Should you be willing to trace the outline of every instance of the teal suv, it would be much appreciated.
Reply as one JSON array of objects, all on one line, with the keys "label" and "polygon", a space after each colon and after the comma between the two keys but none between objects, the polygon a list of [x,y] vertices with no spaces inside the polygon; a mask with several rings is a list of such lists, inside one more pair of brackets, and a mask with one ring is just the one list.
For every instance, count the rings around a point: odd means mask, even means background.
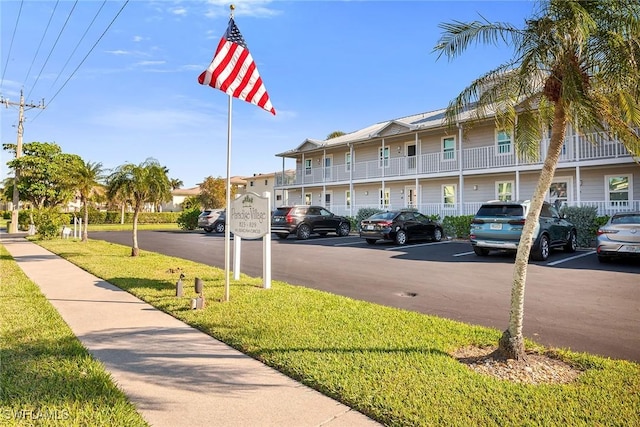
[{"label": "teal suv", "polygon": [[[470,241],[476,256],[487,256],[491,250],[516,251],[518,246],[525,221],[530,205],[530,200],[519,202],[506,202],[498,201],[484,203],[480,208],[472,220],[470,232]],[[561,215],[555,206],[545,202],[542,207],[538,224],[534,233],[534,240],[531,252],[531,259],[546,261],[552,248],[563,248],[565,252],[575,252],[577,245],[577,232],[575,226]]]}]

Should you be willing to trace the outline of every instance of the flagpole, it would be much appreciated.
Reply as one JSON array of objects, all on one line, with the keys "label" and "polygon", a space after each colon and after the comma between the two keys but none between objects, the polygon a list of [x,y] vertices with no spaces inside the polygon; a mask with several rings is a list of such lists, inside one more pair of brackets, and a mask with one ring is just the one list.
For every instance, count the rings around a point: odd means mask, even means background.
[{"label": "flagpole", "polygon": [[233,97],[229,96],[228,103],[228,121],[227,144],[227,157],[226,180],[226,198],[225,221],[225,292],[224,301],[228,302],[230,298],[229,296],[230,292],[230,230],[229,226],[230,222],[230,188],[231,190],[230,177],[231,150],[232,100]]},{"label": "flagpole", "polygon": [[[231,167],[231,152],[232,130],[232,95],[228,95],[228,121],[227,144],[227,157],[226,180],[226,193],[225,226],[225,290],[224,301],[227,302],[230,300],[230,230],[229,226],[230,222],[231,182],[230,183],[231,175],[230,171]],[[233,19],[235,6],[231,3],[230,8],[230,18]]]}]

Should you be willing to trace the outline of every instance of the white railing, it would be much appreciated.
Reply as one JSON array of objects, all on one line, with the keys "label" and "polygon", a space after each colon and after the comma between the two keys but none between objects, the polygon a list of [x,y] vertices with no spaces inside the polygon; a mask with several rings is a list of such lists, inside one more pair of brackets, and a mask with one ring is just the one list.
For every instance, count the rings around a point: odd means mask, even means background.
[{"label": "white railing", "polygon": [[[630,201],[618,201],[614,202],[592,201],[582,201],[579,206],[592,206],[597,208],[597,216],[611,215],[617,212],[624,211],[640,211],[640,200],[634,200]],[[428,216],[434,215],[438,215],[441,220],[448,216],[460,216],[459,204],[450,205],[452,204],[425,203],[415,207],[418,211]],[[355,217],[360,209],[367,208],[386,210],[402,209],[405,206],[400,206],[390,205],[384,208],[374,204],[356,204],[351,207],[339,204],[333,204],[329,209],[334,213],[338,215],[351,216]],[[472,202],[468,203],[463,203],[462,210],[462,215],[475,215],[483,202]],[[577,202],[569,202],[567,206],[578,206]]]},{"label": "white railing", "polygon": [[[306,170],[297,170],[294,181],[292,176],[282,179],[281,173],[276,174],[276,188],[309,184],[317,184],[355,180],[380,179],[384,177],[414,177],[420,175],[459,171],[460,165],[460,151],[446,153],[452,159],[444,159],[442,153],[431,153],[414,156],[398,157],[371,161],[355,162],[351,165],[353,169],[352,173],[343,164],[326,167],[319,166]],[[593,160],[626,157],[632,156],[621,142],[608,138],[606,134],[596,133],[587,136],[568,137],[564,145],[559,159],[559,163],[583,160]],[[518,164],[541,164],[546,156],[548,145],[548,139],[543,139],[538,158],[530,159],[517,159],[513,145],[507,153],[499,153],[496,146],[490,146],[462,150],[462,170],[490,169],[512,167]]]}]

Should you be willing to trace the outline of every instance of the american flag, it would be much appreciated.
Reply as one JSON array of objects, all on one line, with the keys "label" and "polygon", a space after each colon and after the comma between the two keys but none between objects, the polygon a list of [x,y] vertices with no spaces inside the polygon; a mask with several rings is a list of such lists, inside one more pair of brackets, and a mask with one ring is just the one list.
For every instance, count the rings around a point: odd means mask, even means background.
[{"label": "american flag", "polygon": [[256,105],[270,112],[275,115],[276,113],[270,101],[269,96],[263,83],[253,59],[241,34],[232,17],[227,28],[219,43],[212,61],[208,68],[198,77],[199,84],[207,85],[221,90],[229,95]]}]

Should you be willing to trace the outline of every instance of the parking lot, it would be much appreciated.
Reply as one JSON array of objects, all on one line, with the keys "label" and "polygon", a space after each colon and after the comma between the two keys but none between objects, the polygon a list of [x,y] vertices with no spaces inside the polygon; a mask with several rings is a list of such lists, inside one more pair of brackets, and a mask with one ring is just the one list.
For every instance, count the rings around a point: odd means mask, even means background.
[{"label": "parking lot", "polygon": [[[360,237],[352,235],[347,237],[313,237],[307,240],[298,240],[293,237],[284,240],[272,239],[272,278],[349,297],[503,330],[508,326],[514,254],[493,252],[487,257],[476,257],[467,241],[453,241],[414,243],[402,246],[380,242],[370,246]],[[581,249],[568,255],[560,250],[552,252],[546,262],[532,261],[529,266],[526,285],[524,335],[542,344],[599,354],[611,357],[640,361],[640,264],[637,260],[600,264],[592,249]],[[224,268],[224,235],[193,232],[144,231],[139,233],[140,248]],[[241,272],[256,277],[262,276],[262,240],[242,240]],[[132,235],[127,232],[92,233],[91,237],[129,245]]]}]

